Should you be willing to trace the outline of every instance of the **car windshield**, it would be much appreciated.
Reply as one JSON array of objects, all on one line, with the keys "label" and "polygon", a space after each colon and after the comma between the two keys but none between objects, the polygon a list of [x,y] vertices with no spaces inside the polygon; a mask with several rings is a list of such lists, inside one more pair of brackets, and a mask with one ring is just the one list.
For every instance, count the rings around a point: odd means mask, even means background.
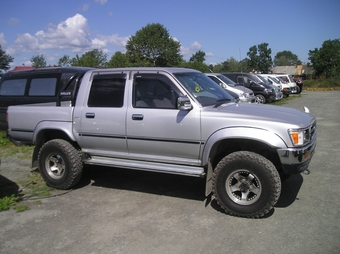
[{"label": "car windshield", "polygon": [[253,76],[253,81],[257,83],[263,83],[263,82],[257,75],[251,74],[250,75],[252,78]]},{"label": "car windshield", "polygon": [[269,76],[268,75],[268,79],[269,79],[275,83],[278,84],[280,84],[279,79],[278,81],[275,77]]},{"label": "car windshield", "polygon": [[223,81],[223,82],[229,86],[234,87],[239,85],[227,77],[221,74],[222,75],[217,75],[217,77]]},{"label": "car windshield", "polygon": [[224,103],[230,102],[234,102],[233,97],[217,84],[205,75],[205,74],[197,72],[190,72],[186,73],[175,73],[174,75],[187,91],[188,91],[200,102],[202,106],[209,106],[213,105],[218,106]]},{"label": "car windshield", "polygon": [[263,82],[263,83],[267,84],[271,84],[272,83],[268,82],[268,80],[263,77],[259,75],[257,75],[255,76]]}]

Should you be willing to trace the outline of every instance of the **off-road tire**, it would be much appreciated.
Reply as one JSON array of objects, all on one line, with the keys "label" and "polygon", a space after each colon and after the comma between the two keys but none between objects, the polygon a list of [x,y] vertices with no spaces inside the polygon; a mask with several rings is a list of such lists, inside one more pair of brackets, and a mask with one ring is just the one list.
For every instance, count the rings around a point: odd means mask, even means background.
[{"label": "off-road tire", "polygon": [[218,203],[224,211],[228,214],[241,217],[256,218],[262,217],[272,209],[278,200],[281,192],[281,182],[279,174],[272,162],[260,155],[252,152],[244,151],[238,151],[230,154],[223,158],[217,165],[213,173],[213,181],[212,186],[214,195]]},{"label": "off-road tire", "polygon": [[39,170],[42,176],[48,186],[58,189],[68,189],[72,187],[79,182],[80,178],[81,180],[83,166],[81,160],[79,152],[68,142],[64,140],[58,139],[54,139],[44,144],[41,148],[39,152],[38,158],[39,166]]}]

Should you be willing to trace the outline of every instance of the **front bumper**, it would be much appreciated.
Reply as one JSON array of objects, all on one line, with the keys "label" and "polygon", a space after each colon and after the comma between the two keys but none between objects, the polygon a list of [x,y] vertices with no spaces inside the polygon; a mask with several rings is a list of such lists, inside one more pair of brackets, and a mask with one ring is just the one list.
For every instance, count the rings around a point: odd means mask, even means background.
[{"label": "front bumper", "polygon": [[297,86],[293,86],[292,88],[291,86],[291,92],[292,94],[296,94],[298,90],[297,91]]},{"label": "front bumper", "polygon": [[280,158],[283,169],[284,174],[295,174],[300,173],[307,169],[311,160],[313,155],[314,155],[316,144],[316,135],[312,142],[304,147],[294,148],[278,149],[279,158]]},{"label": "front bumper", "polygon": [[253,95],[254,96],[244,97],[240,97],[240,99],[242,102],[249,103],[254,103],[255,101],[255,96]]}]

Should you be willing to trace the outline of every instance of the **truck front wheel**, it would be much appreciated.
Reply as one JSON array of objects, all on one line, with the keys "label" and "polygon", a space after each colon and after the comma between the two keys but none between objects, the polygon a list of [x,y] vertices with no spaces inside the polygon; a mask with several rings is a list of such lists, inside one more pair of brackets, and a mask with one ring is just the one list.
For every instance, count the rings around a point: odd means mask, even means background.
[{"label": "truck front wheel", "polygon": [[39,164],[39,169],[42,176],[48,186],[59,189],[68,189],[74,186],[80,180],[82,173],[82,169],[83,167],[80,156],[77,150],[68,142],[64,140],[59,139],[55,139],[48,142],[41,147],[38,158]]},{"label": "truck front wheel", "polygon": [[224,209],[227,214],[244,217],[255,218],[263,217],[266,214],[274,207],[281,193],[281,183],[279,174],[272,162],[260,155],[252,152],[240,151],[228,155],[221,160],[216,167],[213,174],[213,192],[219,205]]}]

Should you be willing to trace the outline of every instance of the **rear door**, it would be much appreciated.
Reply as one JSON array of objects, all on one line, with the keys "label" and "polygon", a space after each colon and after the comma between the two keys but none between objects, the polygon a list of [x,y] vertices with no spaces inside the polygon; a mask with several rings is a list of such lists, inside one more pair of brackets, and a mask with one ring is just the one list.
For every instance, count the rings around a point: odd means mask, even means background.
[{"label": "rear door", "polygon": [[126,131],[125,125],[126,123],[126,87],[127,73],[121,72],[94,72],[92,76],[92,82],[90,88],[87,92],[89,101],[85,102],[81,110],[80,116],[75,116],[75,127],[79,137],[79,142],[83,151],[93,154],[105,156],[118,156],[125,157],[127,154]]}]

